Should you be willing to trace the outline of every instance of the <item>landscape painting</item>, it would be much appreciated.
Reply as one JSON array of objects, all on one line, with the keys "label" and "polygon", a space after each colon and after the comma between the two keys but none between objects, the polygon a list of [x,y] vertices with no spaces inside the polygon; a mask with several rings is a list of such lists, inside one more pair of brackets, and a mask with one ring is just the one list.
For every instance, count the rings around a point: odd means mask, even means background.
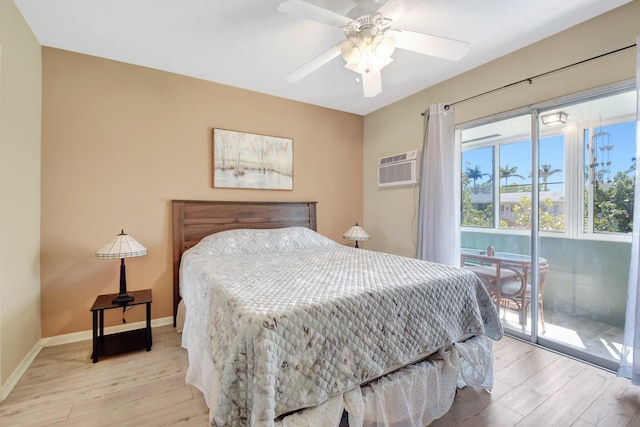
[{"label": "landscape painting", "polygon": [[218,129],[214,129],[213,146],[213,163],[214,167],[213,180],[213,186],[217,188],[237,188],[260,189],[293,190],[293,139]]}]

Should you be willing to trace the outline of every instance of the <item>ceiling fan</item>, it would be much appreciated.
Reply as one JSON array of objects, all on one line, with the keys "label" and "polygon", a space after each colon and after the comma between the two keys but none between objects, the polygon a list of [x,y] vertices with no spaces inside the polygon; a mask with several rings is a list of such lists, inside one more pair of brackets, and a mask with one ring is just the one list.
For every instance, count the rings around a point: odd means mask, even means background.
[{"label": "ceiling fan", "polygon": [[450,39],[392,27],[393,22],[397,20],[403,15],[402,4],[395,0],[360,0],[345,16],[302,0],[288,0],[279,4],[278,11],[290,15],[341,28],[344,32],[346,39],[315,57],[286,76],[287,81],[296,82],[340,55],[346,62],[345,67],[361,75],[365,97],[373,97],[382,92],[381,69],[393,61],[391,57],[395,47],[449,60],[457,61],[468,53],[468,43]]}]

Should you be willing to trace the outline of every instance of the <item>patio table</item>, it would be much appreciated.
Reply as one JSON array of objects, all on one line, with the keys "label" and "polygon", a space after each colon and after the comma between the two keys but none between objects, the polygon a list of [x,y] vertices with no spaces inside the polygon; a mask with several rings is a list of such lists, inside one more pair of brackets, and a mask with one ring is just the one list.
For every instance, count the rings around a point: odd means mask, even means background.
[{"label": "patio table", "polygon": [[[480,279],[493,297],[499,314],[501,306],[508,307],[514,303],[520,314],[520,323],[526,325],[526,310],[530,302],[530,289],[529,285],[532,260],[530,255],[496,251],[490,256],[486,250],[467,248],[461,248],[461,267],[473,271]],[[542,294],[546,280],[546,273],[548,269],[548,261],[540,256],[538,260],[539,276],[539,298],[540,316],[544,330],[544,319],[542,311]]]}]

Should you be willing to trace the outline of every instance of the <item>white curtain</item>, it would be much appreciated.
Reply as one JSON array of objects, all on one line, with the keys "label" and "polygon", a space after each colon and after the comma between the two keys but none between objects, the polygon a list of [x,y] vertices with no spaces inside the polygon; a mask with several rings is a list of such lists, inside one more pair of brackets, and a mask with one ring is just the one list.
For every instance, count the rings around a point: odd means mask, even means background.
[{"label": "white curtain", "polygon": [[434,104],[424,113],[424,141],[422,153],[421,174],[419,194],[418,236],[417,243],[417,258],[449,265],[460,266],[460,171],[459,150],[455,147],[454,128],[454,115],[453,106],[446,109],[444,104]]},{"label": "white curtain", "polygon": [[[631,258],[629,273],[628,290],[625,325],[620,367],[618,375],[627,378],[631,378],[633,384],[640,385],[640,277],[639,273],[640,259],[640,169],[636,166],[632,241]],[[640,36],[636,39],[637,49],[637,59],[636,82],[637,107],[640,107],[640,45]],[[637,111],[636,134],[636,165],[640,158],[640,112]]]}]

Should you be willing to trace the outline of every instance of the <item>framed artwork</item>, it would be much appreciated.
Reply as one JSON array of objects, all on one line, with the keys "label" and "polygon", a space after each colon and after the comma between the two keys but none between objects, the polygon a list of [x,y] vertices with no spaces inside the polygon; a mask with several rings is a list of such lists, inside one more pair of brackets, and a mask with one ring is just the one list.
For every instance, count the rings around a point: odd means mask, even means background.
[{"label": "framed artwork", "polygon": [[238,188],[284,190],[293,190],[293,139],[270,136],[220,129],[214,129],[213,136],[213,188]]}]

